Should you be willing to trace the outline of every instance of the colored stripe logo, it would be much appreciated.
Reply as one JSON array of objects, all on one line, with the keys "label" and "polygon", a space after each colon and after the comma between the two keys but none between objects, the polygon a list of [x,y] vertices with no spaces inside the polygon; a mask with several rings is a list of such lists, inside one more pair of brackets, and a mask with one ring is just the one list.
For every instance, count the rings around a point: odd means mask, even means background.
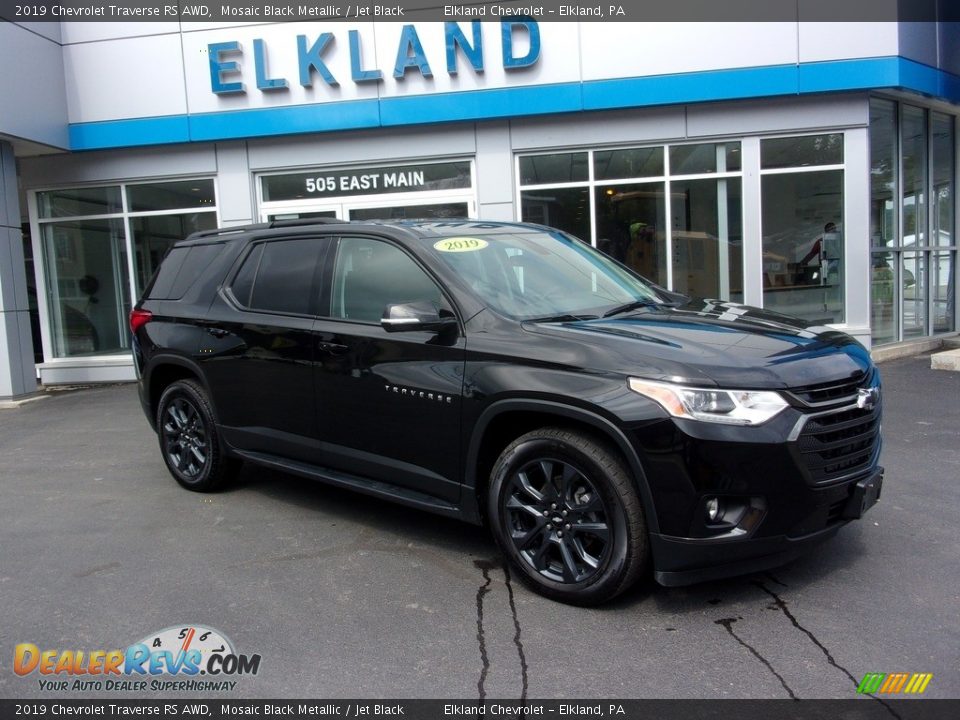
[{"label": "colored stripe logo", "polygon": [[923,694],[933,677],[933,673],[866,673],[857,689],[857,694]]}]

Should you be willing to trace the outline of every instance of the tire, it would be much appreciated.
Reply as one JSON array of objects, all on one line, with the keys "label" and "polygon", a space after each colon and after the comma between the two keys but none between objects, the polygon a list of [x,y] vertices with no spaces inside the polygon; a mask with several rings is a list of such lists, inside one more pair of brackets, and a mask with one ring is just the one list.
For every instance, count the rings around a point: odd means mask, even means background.
[{"label": "tire", "polygon": [[165,389],[160,399],[157,415],[157,428],[161,453],[170,473],[180,485],[192,491],[209,492],[220,488],[238,469],[239,461],[226,456],[218,435],[211,405],[204,389],[196,381],[185,379],[174,382]]},{"label": "tire", "polygon": [[526,434],[511,443],[502,453],[493,468],[487,502],[491,528],[497,544],[528,585],[537,593],[565,603],[587,606],[606,602],[636,583],[647,567],[649,552],[647,528],[639,496],[621,459],[610,445],[585,433],[559,428],[544,428]]}]

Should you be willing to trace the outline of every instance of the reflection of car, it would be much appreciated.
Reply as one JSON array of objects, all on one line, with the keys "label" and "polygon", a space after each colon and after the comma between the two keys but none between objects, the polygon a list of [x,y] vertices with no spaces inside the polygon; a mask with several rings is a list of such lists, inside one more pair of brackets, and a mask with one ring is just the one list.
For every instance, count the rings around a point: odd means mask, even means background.
[{"label": "reflection of car", "polygon": [[864,513],[880,495],[880,395],[878,374],[863,346],[841,332],[741,305],[668,296],[593,248],[557,231],[533,225],[474,221],[350,223],[288,221],[199,233],[174,247],[130,316],[141,402],[159,437],[162,456],[175,479],[189,490],[209,491],[228,479],[242,460],[314,478],[417,508],[489,525],[500,547],[528,584],[549,597],[581,604],[601,603],[627,588],[652,566],[658,582],[674,585],[768,567],[788,559]]}]

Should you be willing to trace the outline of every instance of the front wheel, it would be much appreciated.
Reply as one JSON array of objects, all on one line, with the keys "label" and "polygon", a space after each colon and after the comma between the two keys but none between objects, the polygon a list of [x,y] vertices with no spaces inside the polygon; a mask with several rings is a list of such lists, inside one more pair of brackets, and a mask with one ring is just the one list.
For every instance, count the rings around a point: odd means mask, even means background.
[{"label": "front wheel", "polygon": [[604,442],[586,434],[559,428],[546,428],[531,432],[515,440],[503,451],[493,468],[488,508],[493,534],[499,546],[533,590],[553,599],[577,605],[595,605],[611,599],[635,583],[646,567],[648,554],[647,530],[641,505],[630,476],[616,452]]},{"label": "front wheel", "polygon": [[211,406],[204,389],[193,380],[180,380],[167,387],[161,396],[158,409],[157,424],[161,453],[170,473],[184,487],[193,491],[206,492],[219,488],[236,470],[238,462],[226,457],[217,435]]}]

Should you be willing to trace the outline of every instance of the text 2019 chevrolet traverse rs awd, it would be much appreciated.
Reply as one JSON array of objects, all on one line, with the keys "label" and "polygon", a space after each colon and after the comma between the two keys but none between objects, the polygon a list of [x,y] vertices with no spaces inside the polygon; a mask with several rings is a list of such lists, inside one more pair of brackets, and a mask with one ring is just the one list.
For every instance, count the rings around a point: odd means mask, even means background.
[{"label": "text 2019 chevrolet traverse rs awd", "polygon": [[867,511],[879,497],[883,470],[879,467],[881,410],[879,375],[864,347],[842,332],[747,306],[717,301],[690,301],[662,290],[588,245],[555,229],[523,224],[460,220],[444,222],[281,222],[194,234],[173,247],[131,315],[141,399],[170,472],[187,489],[210,492],[235,473],[240,460],[269,466],[437,513],[489,525],[499,547],[532,588],[551,598],[582,605],[606,602],[650,571],[662,585],[679,585],[779,565]]}]

